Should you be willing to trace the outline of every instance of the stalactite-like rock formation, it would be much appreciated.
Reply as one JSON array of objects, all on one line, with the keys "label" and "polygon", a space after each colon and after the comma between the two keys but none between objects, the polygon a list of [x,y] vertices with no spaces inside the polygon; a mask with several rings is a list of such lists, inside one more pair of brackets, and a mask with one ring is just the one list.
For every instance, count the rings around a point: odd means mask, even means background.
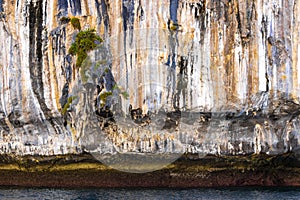
[{"label": "stalactite-like rock formation", "polygon": [[[52,154],[80,152],[83,137],[95,135],[93,130],[100,122],[85,113],[95,112],[95,99],[109,95],[118,86],[124,97],[101,99],[105,105],[121,100],[112,112],[116,111],[128,115],[128,104],[145,111],[157,112],[162,107],[172,118],[179,109],[183,120],[185,112],[194,113],[196,117],[191,117],[197,131],[189,132],[190,136],[178,136],[179,140],[193,141],[193,151],[204,151],[208,153],[221,153],[281,152],[298,149],[299,133],[299,55],[299,39],[300,3],[295,0],[254,1],[228,0],[221,1],[207,0],[162,0],[158,1],[136,0],[67,0],[22,0],[8,1],[2,0],[0,4],[0,66],[1,70],[0,79],[0,152]],[[104,40],[99,49],[90,54],[101,67],[92,69],[87,62],[84,67],[76,68],[76,56],[69,55],[69,49],[79,31],[70,22],[63,20],[73,17],[79,18],[83,31],[93,27]],[[105,110],[101,110],[102,114],[109,115]],[[100,85],[105,87],[100,91]]]}]

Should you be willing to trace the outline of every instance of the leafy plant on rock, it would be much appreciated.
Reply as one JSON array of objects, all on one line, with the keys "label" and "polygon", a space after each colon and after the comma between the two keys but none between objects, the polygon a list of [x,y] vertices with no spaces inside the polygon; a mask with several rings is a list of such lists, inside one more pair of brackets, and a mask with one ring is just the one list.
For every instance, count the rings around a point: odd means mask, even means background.
[{"label": "leafy plant on rock", "polygon": [[97,35],[95,29],[88,29],[84,31],[80,31],[76,36],[75,41],[71,46],[69,49],[69,53],[74,56],[75,55],[77,56],[76,65],[77,69],[78,68],[80,67],[82,63],[87,57],[88,52],[96,48],[98,44],[99,44],[103,41],[101,37]]},{"label": "leafy plant on rock", "polygon": [[74,29],[82,30],[81,29],[81,25],[79,19],[75,17],[72,17],[70,20],[71,23]]}]

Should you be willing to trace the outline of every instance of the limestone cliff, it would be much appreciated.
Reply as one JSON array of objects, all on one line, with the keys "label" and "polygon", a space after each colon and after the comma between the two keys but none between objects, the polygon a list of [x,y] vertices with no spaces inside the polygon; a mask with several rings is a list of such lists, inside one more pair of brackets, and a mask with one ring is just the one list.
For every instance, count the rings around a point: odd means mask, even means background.
[{"label": "limestone cliff", "polygon": [[[0,106],[1,152],[52,154],[81,152],[81,137],[94,134],[93,127],[85,128],[99,123],[85,114],[93,109],[96,86],[105,80],[105,91],[112,91],[116,84],[128,91],[128,98],[121,97],[119,109],[127,115],[129,102],[134,108],[141,107],[154,112],[163,107],[167,112],[175,110],[216,113],[209,122],[209,126],[196,124],[195,132],[189,132],[190,136],[180,136],[181,140],[191,141],[201,147],[190,147],[207,153],[228,152],[281,152],[298,149],[299,133],[298,105],[300,92],[298,72],[300,68],[299,41],[300,2],[296,0],[275,0],[271,1],[255,0],[157,0],[153,1],[143,0],[20,0],[12,1],[0,0],[0,69]],[[69,49],[79,31],[70,23],[62,20],[73,17],[79,18],[83,30],[94,28],[104,41],[100,49],[90,53],[98,62],[103,60],[100,69],[85,69],[76,67],[76,57],[69,54]],[[236,123],[221,113],[233,112],[235,118],[244,117]],[[74,107],[66,105],[69,97],[78,98]],[[191,118],[195,122],[199,123],[200,118]],[[98,78],[99,72],[105,75]],[[63,112],[64,106],[67,110],[67,114]]]}]

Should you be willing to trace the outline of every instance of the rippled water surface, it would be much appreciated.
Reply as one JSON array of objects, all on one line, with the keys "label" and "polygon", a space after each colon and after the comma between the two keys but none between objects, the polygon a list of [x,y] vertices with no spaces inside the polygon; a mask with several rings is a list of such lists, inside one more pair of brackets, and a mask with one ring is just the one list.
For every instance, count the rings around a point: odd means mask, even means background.
[{"label": "rippled water surface", "polygon": [[33,188],[29,189],[23,188],[2,188],[0,191],[0,199],[23,199],[27,200],[36,199],[73,199],[79,200],[108,199],[180,199],[217,199],[215,200],[224,199],[259,199],[263,200],[268,199],[300,199],[300,188],[220,188],[198,189],[47,189]]}]

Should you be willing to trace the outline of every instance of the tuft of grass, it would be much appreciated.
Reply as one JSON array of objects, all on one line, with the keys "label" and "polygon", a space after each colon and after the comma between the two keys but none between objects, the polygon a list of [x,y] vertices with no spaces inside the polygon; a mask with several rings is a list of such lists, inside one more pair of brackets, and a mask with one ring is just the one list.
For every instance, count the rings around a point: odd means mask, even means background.
[{"label": "tuft of grass", "polygon": [[129,97],[129,96],[128,92],[127,92],[119,87],[116,83],[113,87],[113,90],[118,90],[119,94],[121,94],[123,98],[127,100]]},{"label": "tuft of grass", "polygon": [[[96,70],[100,68],[99,67],[103,66],[101,65],[106,65],[107,63],[107,61],[105,60],[101,60],[97,62],[95,66],[95,68]],[[109,70],[109,68],[105,68],[105,72],[109,72],[106,70]]]},{"label": "tuft of grass", "polygon": [[112,89],[115,90],[117,90],[119,94],[121,94],[122,97],[127,100],[129,97],[129,96],[128,92],[124,90],[116,84],[115,84]]},{"label": "tuft of grass", "polygon": [[102,103],[103,102],[102,104],[101,102],[101,107],[103,107],[105,104],[107,97],[112,95],[114,93],[110,92],[105,92],[101,94],[100,95],[100,99]]},{"label": "tuft of grass", "polygon": [[128,92],[125,91],[121,92],[121,93],[123,97],[123,98],[127,100],[129,97],[129,96]]},{"label": "tuft of grass", "polygon": [[76,96],[73,96],[69,97],[67,102],[64,106],[61,112],[64,116],[67,112],[73,101],[74,100],[78,97]]}]

